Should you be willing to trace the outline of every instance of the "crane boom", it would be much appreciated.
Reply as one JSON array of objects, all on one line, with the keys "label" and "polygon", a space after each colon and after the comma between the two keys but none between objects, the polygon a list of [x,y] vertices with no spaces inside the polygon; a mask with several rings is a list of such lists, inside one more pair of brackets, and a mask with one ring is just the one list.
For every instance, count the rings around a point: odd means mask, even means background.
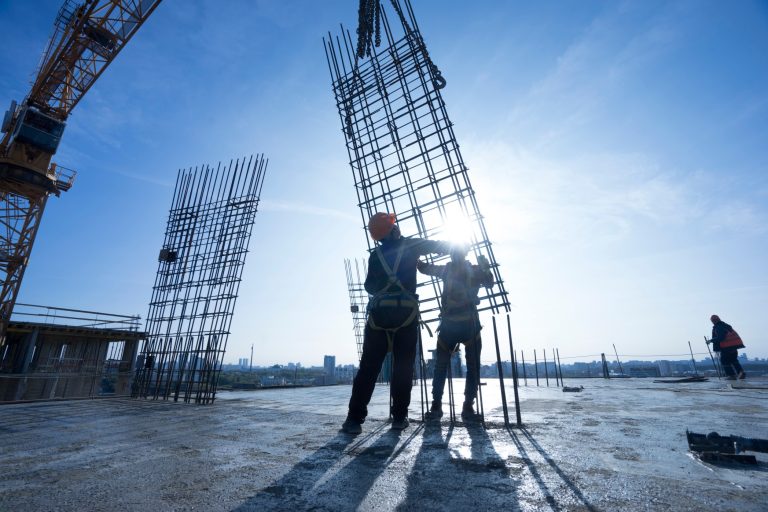
[{"label": "crane boom", "polygon": [[4,135],[0,141],[0,349],[5,342],[5,334],[48,197],[52,194],[58,195],[71,187],[75,173],[50,163],[57,149],[70,112],[159,4],[162,0],[65,0],[55,19],[53,34],[44,52],[31,90],[20,106],[13,102],[3,118],[0,130]]},{"label": "crane boom", "polygon": [[88,0],[79,6],[72,0],[67,0],[60,10],[56,20],[54,33],[43,56],[37,76],[28,97],[28,103],[57,119],[64,120],[91,86],[159,4],[161,0]]}]

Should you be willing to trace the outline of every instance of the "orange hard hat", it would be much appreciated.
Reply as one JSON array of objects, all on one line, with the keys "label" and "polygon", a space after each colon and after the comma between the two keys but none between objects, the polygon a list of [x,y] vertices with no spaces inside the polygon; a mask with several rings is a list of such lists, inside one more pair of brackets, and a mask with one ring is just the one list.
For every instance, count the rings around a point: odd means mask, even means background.
[{"label": "orange hard hat", "polygon": [[379,241],[387,237],[392,230],[395,224],[395,215],[393,214],[379,212],[373,215],[370,219],[368,225],[368,230],[371,236],[375,241]]}]

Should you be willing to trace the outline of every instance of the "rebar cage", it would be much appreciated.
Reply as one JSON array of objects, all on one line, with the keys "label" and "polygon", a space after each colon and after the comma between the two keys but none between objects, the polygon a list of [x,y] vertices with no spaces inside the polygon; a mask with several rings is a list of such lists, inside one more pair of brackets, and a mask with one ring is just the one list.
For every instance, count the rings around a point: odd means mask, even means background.
[{"label": "rebar cage", "polygon": [[159,256],[159,265],[149,309],[147,325],[147,340],[140,354],[132,396],[159,399],[169,399],[206,404],[214,401],[247,252],[267,164],[262,154],[213,168],[206,166],[179,172],[162,249]]},{"label": "rebar cage", "polygon": [[364,287],[364,282],[362,277],[367,273],[366,264],[364,261],[344,259],[350,303],[350,310],[353,320],[353,329],[356,341],[357,348],[358,360],[362,357],[364,330],[367,319],[366,311],[366,307],[368,300],[368,294]]},{"label": "rebar cage", "polygon": [[[403,234],[468,244],[471,255],[488,258],[494,276],[494,287],[480,289],[478,310],[492,313],[493,329],[505,424],[509,423],[496,318],[498,314],[505,313],[512,366],[517,424],[521,424],[509,313],[510,303],[476,197],[440,91],[447,83],[431,58],[421,35],[409,0],[390,0],[398,21],[390,23],[382,2],[367,3],[376,11],[360,12],[359,40],[356,48],[348,31],[342,25],[340,35],[324,37],[324,47],[357,195],[364,230],[369,218],[376,212],[394,213]],[[418,285],[421,319],[425,323],[438,321],[441,308],[441,282],[436,278],[422,276]],[[422,353],[417,358],[417,374],[425,378],[426,367]],[[427,395],[426,382],[422,377],[420,385],[422,397],[422,415]],[[448,257],[427,257],[430,262],[443,263]],[[377,243],[367,237],[369,252]],[[382,27],[370,27],[371,18]],[[479,392],[479,406],[482,415],[482,394]],[[376,48],[380,38],[385,44]]]},{"label": "rebar cage", "polygon": [[[508,298],[467,171],[440,90],[446,83],[429,56],[409,3],[393,0],[400,23],[390,23],[382,7],[381,17],[386,47],[378,48],[372,45],[370,59],[358,59],[349,32],[343,29],[338,37],[329,36],[323,41],[354,180],[363,227],[372,214],[380,211],[395,213],[402,233],[432,239],[444,238],[455,224],[465,224],[465,237],[474,256],[484,255],[489,260],[496,282],[493,288],[481,290],[479,311],[509,312]],[[419,283],[422,320],[432,322],[439,318],[441,283],[434,277]],[[368,237],[368,246],[371,250],[376,243]],[[431,260],[445,261],[445,256]]]}]

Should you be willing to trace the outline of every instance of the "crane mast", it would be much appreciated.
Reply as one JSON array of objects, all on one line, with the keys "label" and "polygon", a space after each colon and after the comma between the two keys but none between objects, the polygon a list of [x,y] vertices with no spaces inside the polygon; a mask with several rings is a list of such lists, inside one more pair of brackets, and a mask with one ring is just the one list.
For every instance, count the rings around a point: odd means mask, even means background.
[{"label": "crane mast", "polygon": [[159,4],[161,0],[65,0],[56,17],[53,34],[44,52],[35,78],[27,97],[18,105],[14,100],[2,120],[0,147],[0,281],[0,349],[5,342],[5,334],[48,197],[69,190],[76,175],[73,171],[51,163],[64,131],[69,114],[84,95]]}]

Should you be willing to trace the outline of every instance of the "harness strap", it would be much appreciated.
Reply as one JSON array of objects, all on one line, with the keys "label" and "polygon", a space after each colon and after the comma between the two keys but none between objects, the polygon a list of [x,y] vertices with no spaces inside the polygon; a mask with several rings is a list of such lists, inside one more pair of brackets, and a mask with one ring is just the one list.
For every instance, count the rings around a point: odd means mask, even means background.
[{"label": "harness strap", "polygon": [[394,266],[391,269],[384,256],[380,247],[376,247],[376,252],[379,259],[385,272],[388,276],[388,285],[380,291],[385,291],[394,284],[400,287],[405,292],[409,293],[397,276],[396,273],[399,267],[404,251],[404,246],[402,242],[398,248]]}]

